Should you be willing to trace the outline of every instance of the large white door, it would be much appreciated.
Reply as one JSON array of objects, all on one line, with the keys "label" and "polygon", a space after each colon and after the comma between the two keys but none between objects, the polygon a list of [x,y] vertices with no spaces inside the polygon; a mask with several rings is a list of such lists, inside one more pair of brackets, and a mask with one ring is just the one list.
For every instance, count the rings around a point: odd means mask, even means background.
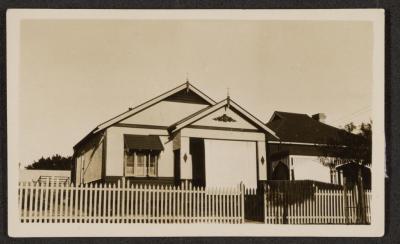
[{"label": "large white door", "polygon": [[239,141],[215,140],[205,139],[205,160],[206,182],[206,186],[237,186],[240,182],[244,183],[246,187],[256,187],[257,183],[256,148],[256,143],[248,141]]}]

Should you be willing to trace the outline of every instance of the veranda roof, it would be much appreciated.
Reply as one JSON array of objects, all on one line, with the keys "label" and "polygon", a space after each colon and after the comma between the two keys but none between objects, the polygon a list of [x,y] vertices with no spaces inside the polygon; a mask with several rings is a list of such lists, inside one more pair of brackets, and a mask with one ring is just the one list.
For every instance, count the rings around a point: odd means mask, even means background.
[{"label": "veranda roof", "polygon": [[164,150],[164,148],[160,139],[159,136],[149,135],[124,135],[124,139],[125,147],[129,149],[136,150],[152,150],[159,151]]}]

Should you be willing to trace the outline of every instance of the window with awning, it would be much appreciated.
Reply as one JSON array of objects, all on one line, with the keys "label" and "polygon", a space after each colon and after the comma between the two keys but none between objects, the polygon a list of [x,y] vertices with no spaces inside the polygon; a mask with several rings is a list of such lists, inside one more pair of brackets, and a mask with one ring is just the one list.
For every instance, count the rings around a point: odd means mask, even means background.
[{"label": "window with awning", "polygon": [[157,175],[158,160],[160,152],[165,149],[164,148],[160,139],[159,136],[149,135],[124,135],[125,169],[125,176],[150,177],[156,177]]},{"label": "window with awning", "polygon": [[164,148],[160,139],[159,136],[151,135],[124,135],[124,137],[125,147],[132,150],[145,150],[160,151],[164,150]]}]

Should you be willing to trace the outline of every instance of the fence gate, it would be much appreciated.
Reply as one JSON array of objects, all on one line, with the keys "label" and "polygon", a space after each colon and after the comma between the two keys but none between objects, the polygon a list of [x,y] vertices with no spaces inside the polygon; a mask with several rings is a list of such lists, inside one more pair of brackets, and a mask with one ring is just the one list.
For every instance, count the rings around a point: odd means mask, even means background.
[{"label": "fence gate", "polygon": [[254,221],[260,222],[264,222],[264,208],[263,189],[259,188],[245,188],[244,193],[244,215],[245,221],[251,222]]}]

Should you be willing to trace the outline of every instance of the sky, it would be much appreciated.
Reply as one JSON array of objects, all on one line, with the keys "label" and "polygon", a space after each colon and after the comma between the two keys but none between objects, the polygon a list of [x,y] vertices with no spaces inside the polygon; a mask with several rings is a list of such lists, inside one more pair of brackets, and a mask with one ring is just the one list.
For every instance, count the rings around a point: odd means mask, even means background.
[{"label": "sky", "polygon": [[262,121],[267,122],[275,110],[310,114],[326,113],[328,125],[341,126],[349,122],[368,122],[371,116],[373,31],[371,22],[327,21],[185,20],[24,20],[21,24],[19,97],[20,141],[23,147],[20,157],[22,165],[27,165],[40,158],[58,154],[66,156],[72,155],[74,145],[100,123],[185,82],[187,77],[192,84],[217,101],[225,99],[228,89],[231,98]]}]

